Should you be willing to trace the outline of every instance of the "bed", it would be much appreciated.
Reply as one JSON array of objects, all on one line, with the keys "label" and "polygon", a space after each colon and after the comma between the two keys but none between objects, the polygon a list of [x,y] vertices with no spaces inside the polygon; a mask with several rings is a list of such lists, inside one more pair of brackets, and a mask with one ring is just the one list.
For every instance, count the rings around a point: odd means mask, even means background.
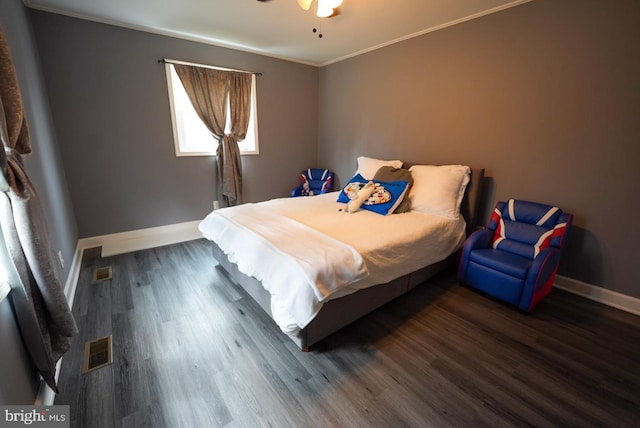
[{"label": "bed", "polygon": [[[444,172],[443,168],[460,166],[429,166],[415,165],[410,168],[412,176],[419,179],[401,196],[415,208],[399,214],[382,215],[367,209],[359,209],[353,213],[345,213],[345,203],[337,202],[344,190],[311,197],[297,198],[283,198],[213,211],[199,226],[204,237],[212,241],[213,255],[228,277],[245,290],[290,338],[304,351],[334,332],[408,291],[449,266],[455,260],[468,232],[476,224],[483,169],[468,168],[463,183],[455,183],[444,194],[434,187],[433,171]],[[399,161],[380,161],[360,157],[356,177],[370,179],[381,165],[398,170]],[[442,211],[443,195],[456,206]],[[420,198],[423,193],[441,204],[434,210],[428,199]]]}]

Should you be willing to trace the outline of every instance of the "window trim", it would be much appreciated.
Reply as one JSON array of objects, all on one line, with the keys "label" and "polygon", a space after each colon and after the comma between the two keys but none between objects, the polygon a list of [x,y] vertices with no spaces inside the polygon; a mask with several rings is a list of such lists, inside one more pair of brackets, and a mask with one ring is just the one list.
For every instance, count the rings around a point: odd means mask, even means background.
[{"label": "window trim", "polygon": [[[232,70],[227,68],[209,66],[194,64],[178,61],[165,61],[165,70],[170,109],[171,121],[174,144],[174,148],[176,157],[207,156],[216,156],[217,145],[210,151],[195,152],[191,151],[181,151],[174,96],[173,80],[171,76],[173,64],[184,64],[222,70]],[[252,73],[251,100],[251,114],[254,124],[255,134],[254,132],[255,149],[250,151],[244,150],[240,151],[241,156],[248,155],[259,155],[259,150],[258,125],[256,83],[256,73]]]}]

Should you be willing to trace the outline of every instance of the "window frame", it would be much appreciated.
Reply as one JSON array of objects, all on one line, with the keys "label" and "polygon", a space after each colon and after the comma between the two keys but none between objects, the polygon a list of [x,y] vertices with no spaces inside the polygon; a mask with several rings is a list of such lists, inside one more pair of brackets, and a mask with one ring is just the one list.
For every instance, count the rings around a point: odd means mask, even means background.
[{"label": "window frame", "polygon": [[[190,151],[184,150],[181,143],[178,120],[174,97],[174,79],[171,73],[176,73],[173,64],[183,64],[195,66],[200,66],[200,65],[181,62],[179,61],[165,61],[165,69],[170,109],[171,121],[175,153],[176,157],[205,156],[215,156],[219,142],[212,135],[211,138],[218,144],[213,145],[212,150],[200,151]],[[248,155],[259,155],[258,123],[257,106],[256,75],[252,73],[250,126],[253,121],[254,150],[240,150],[241,156]],[[224,70],[231,70],[225,68],[202,65],[203,67]],[[227,111],[228,123],[230,119],[229,111]],[[201,120],[193,110],[197,120]],[[178,83],[184,88],[178,77]]]}]

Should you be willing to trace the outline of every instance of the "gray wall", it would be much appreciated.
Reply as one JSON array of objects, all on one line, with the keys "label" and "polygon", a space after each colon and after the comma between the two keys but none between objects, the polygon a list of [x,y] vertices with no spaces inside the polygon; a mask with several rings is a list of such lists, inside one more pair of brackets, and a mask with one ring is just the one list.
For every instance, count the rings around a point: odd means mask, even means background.
[{"label": "gray wall", "polygon": [[319,69],[251,54],[35,11],[31,14],[80,235],[84,237],[200,219],[209,212],[215,193],[213,158],[178,158],[174,157],[164,70],[155,60],[167,57],[265,72],[258,82],[261,155],[243,157],[247,200],[256,201],[286,195],[299,170],[313,164],[334,168],[343,183],[354,172],[356,156],[398,157],[413,163],[464,163],[487,168],[490,202],[485,208],[485,217],[495,200],[513,197],[556,204],[576,216],[559,273],[572,278],[640,298],[640,272],[634,267],[640,255],[635,243],[640,237],[631,215],[639,203],[632,192],[640,176],[635,164],[639,157],[640,107],[639,2],[631,0],[614,2],[538,0],[504,11],[406,41]]},{"label": "gray wall", "polygon": [[636,220],[640,205],[637,191],[640,175],[640,2],[633,0],[611,2],[574,0],[538,0],[507,10],[409,40],[322,68],[320,74],[318,163],[334,168],[343,184],[354,172],[357,155],[402,159],[414,163],[462,163],[486,168],[489,177],[490,210],[496,200],[515,197],[555,204],[576,215],[559,273],[572,278],[640,298],[640,234]]},{"label": "gray wall", "polygon": [[[26,9],[19,0],[3,0],[0,4],[0,22],[10,46],[17,74],[30,131],[33,153],[25,159],[26,169],[42,201],[48,222],[52,244],[56,252],[60,249],[66,262],[63,279],[67,277],[77,242],[77,231],[66,185],[66,181],[57,147],[56,138],[52,125],[46,92],[41,74],[39,61]],[[4,350],[0,372],[0,403],[27,404],[33,403],[38,384],[35,370],[23,347],[13,315],[12,309],[7,298],[0,305],[0,347]]]},{"label": "gray wall", "polygon": [[297,182],[300,171],[315,164],[317,149],[318,68],[243,52],[32,10],[31,15],[39,50],[73,205],[77,218],[80,238],[203,219],[210,210],[216,195],[215,157],[175,157],[164,66],[156,63],[160,57],[261,72],[257,85],[260,155],[243,157],[244,192],[246,201],[257,201],[287,195]]}]

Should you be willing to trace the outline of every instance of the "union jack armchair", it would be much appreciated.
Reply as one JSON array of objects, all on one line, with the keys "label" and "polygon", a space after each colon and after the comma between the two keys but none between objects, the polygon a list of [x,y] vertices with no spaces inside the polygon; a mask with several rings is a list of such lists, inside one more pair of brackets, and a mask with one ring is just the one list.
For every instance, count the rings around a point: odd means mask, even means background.
[{"label": "union jack armchair", "polygon": [[517,306],[522,311],[529,312],[544,297],[550,292],[559,265],[561,249],[573,220],[573,214],[563,213],[560,208],[534,202],[515,200],[498,202],[491,217],[487,228],[474,232],[465,242],[458,271],[459,281],[501,300]]},{"label": "union jack armchair", "polygon": [[311,196],[329,192],[333,190],[333,181],[334,173],[327,169],[310,168],[302,172],[301,177],[301,184],[292,190],[291,195],[292,197],[303,196]]}]

